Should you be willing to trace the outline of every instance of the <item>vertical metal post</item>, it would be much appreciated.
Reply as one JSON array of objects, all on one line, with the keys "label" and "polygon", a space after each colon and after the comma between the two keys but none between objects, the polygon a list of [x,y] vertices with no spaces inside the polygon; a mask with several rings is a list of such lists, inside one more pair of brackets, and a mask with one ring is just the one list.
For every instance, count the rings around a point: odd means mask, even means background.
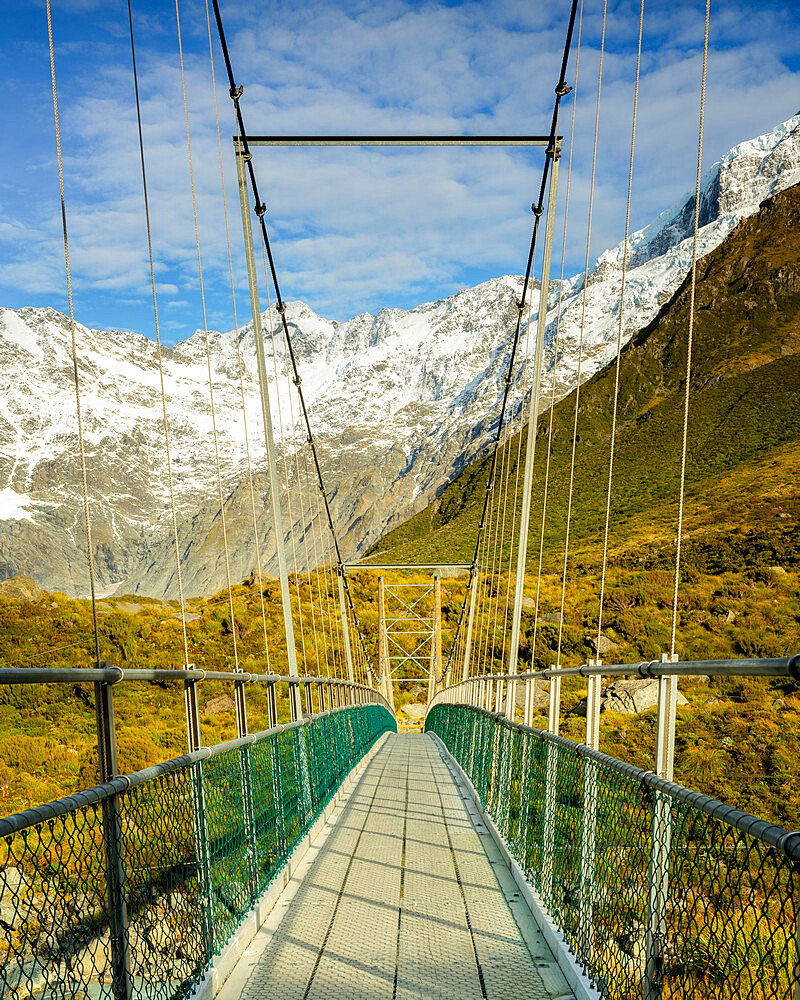
[{"label": "vertical metal post", "polygon": [[[602,676],[598,674],[593,674],[588,677],[586,727],[585,744],[594,750],[599,750],[600,710],[601,705],[600,696],[602,688]],[[602,665],[601,659],[587,661],[589,667],[598,667]]]},{"label": "vertical metal post", "polygon": [[337,573],[338,579],[338,586],[343,638],[346,656],[346,661],[348,672],[348,678],[351,684],[354,682],[354,671],[352,653],[350,639],[349,625],[345,595],[345,589],[342,569]]},{"label": "vertical metal post", "polygon": [[388,640],[385,607],[385,588],[384,579],[381,574],[378,579],[379,642],[378,646],[379,684],[380,692],[386,700],[391,702],[391,673],[389,667]]},{"label": "vertical metal post", "polygon": [[[204,930],[206,941],[206,953],[209,957],[213,954],[214,944],[213,917],[213,904],[210,887],[210,860],[208,850],[208,834],[203,761],[199,761],[194,765],[193,780],[195,827],[195,848],[197,859],[198,879],[204,904],[203,910]],[[187,738],[190,753],[200,749],[202,745],[197,688],[197,680],[187,678],[184,682],[184,695],[187,725]]]},{"label": "vertical metal post", "polygon": [[[582,831],[581,836],[581,876],[579,930],[579,939],[586,958],[590,960],[593,946],[593,913],[596,858],[597,794],[598,773],[596,761],[587,757],[585,764]],[[588,680],[585,744],[592,750],[599,750],[601,675],[591,674]],[[601,660],[588,660],[589,667],[600,667]]]},{"label": "vertical metal post", "polygon": [[546,756],[544,810],[542,852],[542,876],[541,885],[546,907],[553,907],[553,886],[555,835],[555,811],[558,759],[559,750],[557,745],[546,740]]},{"label": "vertical metal post", "polygon": [[525,682],[525,693],[524,724],[527,726],[532,727],[534,715],[535,699],[535,680],[529,677]]},{"label": "vertical metal post", "polygon": [[[240,141],[234,140],[235,148],[251,306],[253,320],[265,442],[268,460],[272,514],[287,647],[289,675],[294,677],[299,676],[284,539],[280,487],[278,480],[269,391],[255,262],[243,154]],[[289,689],[292,718],[295,722],[302,713],[299,690],[295,686]]]},{"label": "vertical metal post", "polygon": [[[558,759],[559,749],[557,745],[548,741],[545,784],[545,807],[543,841],[543,871],[542,884],[546,905],[553,906],[553,858],[555,831],[555,807],[558,776]],[[549,683],[548,732],[558,736],[560,721],[561,676],[550,677]],[[560,669],[559,663],[555,669]]]},{"label": "vertical metal post", "polygon": [[188,749],[190,753],[200,748],[202,744],[199,716],[199,707],[195,680],[187,678],[184,682],[184,695],[187,732],[187,739]]},{"label": "vertical metal post", "polygon": [[247,845],[246,854],[246,859],[248,870],[248,884],[250,907],[254,906],[259,893],[258,849],[255,825],[253,802],[252,768],[250,756],[251,746],[246,744],[240,747],[240,774],[242,793],[242,805],[245,840]]},{"label": "vertical metal post", "polygon": [[433,647],[435,678],[435,683],[441,683],[444,688],[448,685],[448,678],[442,677],[442,609],[441,586],[441,575],[435,572],[433,588],[434,598],[433,621]]},{"label": "vertical metal post", "polygon": [[[669,863],[671,839],[671,798],[660,791],[653,790],[652,797],[651,858],[650,858],[645,976],[642,983],[643,1000],[660,1000],[663,992],[663,963],[667,932],[665,915],[669,881]],[[656,753],[656,774],[672,781],[674,761],[674,739],[676,712],[677,675],[658,677]],[[677,662],[677,654],[662,654],[661,663]]]},{"label": "vertical metal post", "polygon": [[553,159],[550,182],[538,317],[533,383],[528,411],[526,451],[515,582],[515,590],[510,643],[509,674],[517,673],[522,607],[529,529],[532,483],[544,347],[548,295],[556,206],[561,145],[557,142],[555,148],[546,151]]},{"label": "vertical metal post", "polygon": [[[129,1000],[132,994],[129,943],[129,915],[127,906],[123,852],[120,795],[115,794],[102,801],[103,842],[106,865],[106,882],[110,931],[113,992],[115,1000]],[[118,775],[117,749],[115,736],[114,697],[112,684],[107,682],[94,682],[98,749],[98,759],[101,784],[108,782]],[[105,670],[112,665],[107,661],[100,661],[92,665]]]},{"label": "vertical metal post", "polygon": [[243,680],[234,680],[235,700],[235,707],[238,737],[241,738],[248,735],[248,725],[245,686],[246,682]]},{"label": "vertical metal post", "polygon": [[466,636],[463,667],[462,674],[462,680],[466,680],[469,675],[470,660],[471,652],[476,600],[479,582],[477,567],[473,566],[470,581],[471,588],[470,601],[468,616],[468,624]]},{"label": "vertical metal post", "polygon": [[267,702],[268,724],[268,728],[274,728],[277,724],[276,682],[272,682],[267,684]]},{"label": "vertical metal post", "polygon": [[[561,676],[550,677],[549,686],[548,725],[548,731],[555,735],[559,735],[560,721],[561,683]],[[556,665],[556,669],[560,669],[560,665]]]}]

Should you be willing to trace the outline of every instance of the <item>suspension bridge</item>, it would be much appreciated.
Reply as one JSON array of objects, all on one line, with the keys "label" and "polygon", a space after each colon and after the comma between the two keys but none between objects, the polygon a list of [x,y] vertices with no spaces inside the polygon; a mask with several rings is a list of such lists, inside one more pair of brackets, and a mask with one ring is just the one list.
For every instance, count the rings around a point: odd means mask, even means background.
[{"label": "suspension bridge", "polygon": [[[172,517],[182,665],[167,669],[123,669],[104,648],[93,575],[92,494],[81,421],[80,347],[74,321],[52,24],[47,0],[50,51],[94,636],[92,663],[82,668],[0,666],[0,684],[93,685],[100,784],[0,821],[0,1000],[87,997],[113,1000],[377,998],[707,998],[800,999],[800,836],[674,782],[677,678],[698,676],[800,678],[800,657],[697,660],[679,658],[679,597],[699,219],[695,210],[670,645],[656,661],[569,664],[562,642],[581,379],[579,362],[556,662],[550,670],[525,669],[520,657],[525,581],[536,579],[534,642],[540,620],[541,542],[536,576],[530,572],[531,498],[537,434],[531,432],[549,395],[543,383],[546,307],[532,321],[534,262],[539,256],[541,289],[549,288],[561,160],[568,149],[567,212],[584,7],[572,2],[549,130],[539,136],[266,136],[249,132],[218,1],[204,9],[215,98],[214,56],[221,51],[235,118],[233,143],[257,362],[282,628],[278,640],[268,627],[262,552],[249,449],[248,471],[264,651],[256,672],[237,646],[237,602],[231,577],[223,476],[216,450],[216,474],[234,670],[199,669],[191,660],[176,508],[180,483],[170,455],[170,422],[161,370],[162,415]],[[298,367],[256,169],[259,148],[272,145],[466,144],[539,146],[545,153],[531,236],[471,561],[405,564],[345,561]],[[183,691],[188,752],[135,773],[119,774],[114,693],[130,684],[176,686]],[[650,679],[658,686],[653,770],[646,771],[599,751],[602,678]],[[227,685],[234,696],[237,739],[206,746],[198,690],[208,683]],[[596,650],[603,633],[627,258],[623,261]],[[128,15],[156,340],[161,341],[132,4]],[[175,2],[212,423],[215,407],[179,8]],[[562,678],[587,682],[585,740],[578,744],[560,735]],[[396,694],[412,682],[424,693],[424,732],[397,732]],[[625,237],[628,246],[644,5],[642,1],[632,118]],[[355,576],[377,591],[377,627],[365,629],[352,585]],[[695,204],[699,204],[709,19],[706,7]],[[586,255],[588,269],[603,61],[600,49]],[[560,133],[561,104],[573,93],[570,139]],[[226,180],[219,107],[215,107],[223,206]],[[442,579],[457,596],[455,616],[443,615]],[[226,210],[232,305],[239,329],[230,228]],[[263,295],[280,320],[264,330]],[[546,726],[536,728],[542,691],[547,691]]]}]

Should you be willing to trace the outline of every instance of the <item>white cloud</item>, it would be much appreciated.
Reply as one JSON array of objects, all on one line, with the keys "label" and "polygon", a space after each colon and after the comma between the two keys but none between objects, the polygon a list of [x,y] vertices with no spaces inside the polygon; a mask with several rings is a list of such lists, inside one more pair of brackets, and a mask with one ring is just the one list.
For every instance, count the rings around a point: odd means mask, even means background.
[{"label": "white cloud", "polygon": [[[225,3],[224,12],[248,129],[276,133],[367,132],[527,132],[547,130],[568,5],[555,16],[549,8],[506,0],[453,5],[391,1],[383,3]],[[528,206],[538,190],[541,154],[498,149],[257,149],[255,160],[285,298],[304,298],[322,313],[342,318],[389,301],[415,301],[444,294],[476,277],[523,269],[532,218]],[[56,24],[69,226],[78,313],[105,310],[108,324],[151,329],[152,309],[135,114],[125,25],[96,27],[101,6],[91,0],[72,0]],[[188,333],[202,323],[181,88],[171,7],[147,3],[134,6],[154,251],[159,290],[171,307],[170,328]],[[693,185],[703,22],[695,4],[647,10],[634,187],[633,224],[642,225]],[[739,140],[766,130],[795,111],[798,72],[788,67],[798,52],[784,10],[731,4],[713,14],[706,137],[707,164]],[[46,61],[41,53],[34,68],[34,111],[26,123],[4,109],[6,132],[17,130],[0,175],[0,291],[7,299],[29,293],[63,299],[64,280],[53,141],[27,142],[52,130]],[[181,5],[201,246],[209,316],[231,328],[233,321],[203,1]],[[609,4],[591,259],[622,236],[638,6],[620,0]],[[584,260],[601,6],[586,3],[567,252],[567,274],[581,267]],[[218,48],[214,50],[240,315],[246,308],[240,216],[230,141],[234,121]],[[565,102],[560,130],[568,133],[571,103]],[[20,36],[11,53],[28,52],[28,39]],[[9,78],[27,71],[21,63],[6,71]]]}]

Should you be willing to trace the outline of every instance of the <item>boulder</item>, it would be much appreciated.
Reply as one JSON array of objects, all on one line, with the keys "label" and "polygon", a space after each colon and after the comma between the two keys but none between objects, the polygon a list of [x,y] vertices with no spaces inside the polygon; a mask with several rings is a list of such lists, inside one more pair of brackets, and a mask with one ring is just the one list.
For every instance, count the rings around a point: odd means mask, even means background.
[{"label": "boulder", "polygon": [[562,621],[562,616],[560,611],[554,611],[540,616],[540,623],[556,625],[560,625]]},{"label": "boulder", "polygon": [[11,931],[20,929],[29,919],[32,907],[29,888],[29,883],[23,871],[12,865],[0,870],[0,924]]},{"label": "boulder", "polygon": [[217,697],[210,699],[205,705],[203,710],[205,714],[212,716],[224,712],[235,712],[235,704],[232,698],[228,694],[224,694]]},{"label": "boulder", "polygon": [[[549,704],[549,683],[534,682],[534,709],[541,708],[545,708],[545,714]],[[525,682],[520,682],[515,685],[516,719],[520,720],[524,717],[525,703]],[[541,714],[536,712],[533,714]]]},{"label": "boulder", "polygon": [[[656,706],[658,699],[658,679],[622,679],[614,682],[601,691],[601,711],[613,711],[626,714],[638,714]],[[688,701],[679,690],[676,695],[676,705],[687,705]]]},{"label": "boulder", "polygon": [[619,648],[618,644],[605,635],[601,635],[598,637],[587,637],[587,640],[598,656],[602,656],[607,653]]},{"label": "boulder", "polygon": [[27,576],[17,575],[0,582],[0,597],[20,602],[38,603],[42,598],[43,593],[33,580]]},{"label": "boulder", "polygon": [[[657,705],[658,695],[658,679],[619,679],[602,689],[600,697],[600,712],[614,711],[623,714],[636,714],[647,711]],[[581,716],[586,716],[586,698],[575,708],[575,713]],[[676,705],[688,705],[688,701],[679,690],[676,696]]]},{"label": "boulder", "polygon": [[401,712],[409,718],[419,720],[424,718],[427,713],[427,708],[425,705],[418,703],[409,703],[401,708]]}]

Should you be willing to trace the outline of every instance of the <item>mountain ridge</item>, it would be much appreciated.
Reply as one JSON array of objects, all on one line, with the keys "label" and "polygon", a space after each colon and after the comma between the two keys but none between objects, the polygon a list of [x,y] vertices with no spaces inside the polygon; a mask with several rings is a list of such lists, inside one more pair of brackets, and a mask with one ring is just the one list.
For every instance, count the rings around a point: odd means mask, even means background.
[{"label": "mountain ridge", "polygon": [[[341,322],[325,320],[300,302],[286,308],[344,557],[356,558],[401,520],[421,509],[489,447],[497,419],[522,279],[508,274],[408,311],[389,308]],[[5,432],[0,455],[0,578],[25,573],[43,586],[79,594],[88,591],[80,521],[82,495],[75,464],[74,398],[66,319],[54,310],[0,310],[0,363],[4,369],[0,425]],[[170,597],[177,593],[161,425],[156,346],[143,335],[78,328],[98,579],[101,591],[121,590]],[[183,574],[188,593],[207,593],[223,586],[224,570],[214,472],[203,330],[164,352]],[[741,143],[706,173],[701,197],[708,222],[701,231],[701,253],[714,248],[767,195],[800,178],[800,115],[758,138]],[[234,579],[246,576],[256,562],[239,409],[237,334],[209,331]],[[691,194],[630,238],[643,263],[628,270],[625,341],[650,321],[689,270]],[[585,280],[588,317],[582,378],[591,377],[615,351],[621,255],[619,246],[603,253]],[[559,377],[554,396],[560,399],[575,383],[584,280],[582,274],[548,288],[546,374],[552,371],[556,313],[561,306]],[[237,331],[244,360],[245,392],[261,543],[267,572],[274,568],[251,323]],[[264,315],[264,329],[277,328],[275,309]],[[532,323],[537,319],[539,289],[532,288]],[[267,358],[268,366],[284,365],[280,350]],[[289,416],[285,386],[280,392],[283,417]],[[517,383],[513,410],[520,410],[521,386]],[[282,452],[291,455],[294,445],[287,439]]]}]

